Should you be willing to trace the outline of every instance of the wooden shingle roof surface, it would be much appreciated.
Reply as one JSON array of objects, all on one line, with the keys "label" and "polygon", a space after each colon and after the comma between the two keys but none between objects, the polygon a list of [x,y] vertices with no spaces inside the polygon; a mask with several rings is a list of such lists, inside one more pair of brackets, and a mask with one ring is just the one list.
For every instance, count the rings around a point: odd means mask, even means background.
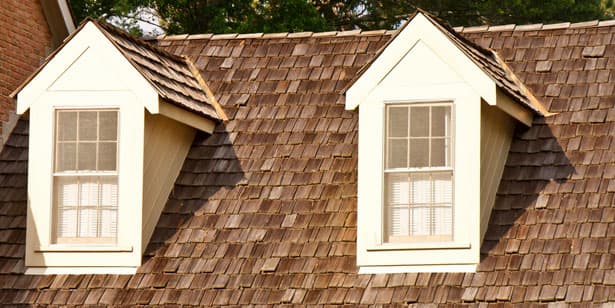
[{"label": "wooden shingle roof surface", "polygon": [[209,95],[210,89],[198,72],[191,60],[181,55],[174,55],[154,46],[139,38],[134,37],[102,20],[93,19],[88,17],[82,21],[79,27],[67,37],[61,45],[47,57],[44,63],[32,74],[11,94],[13,98],[51,61],[60,50],[89,23],[95,25],[101,32],[117,49],[140,74],[145,78],[158,94],[161,99],[181,108],[213,120],[225,120],[226,116],[213,96]]},{"label": "wooden shingle roof surface", "polygon": [[87,19],[95,24],[129,61],[149,82],[163,99],[173,104],[211,119],[220,120],[221,116],[217,113],[214,99],[207,96],[207,92],[202,88],[208,86],[199,82],[199,77],[191,70],[192,62],[184,56],[168,53],[140,39],[134,37],[103,21]]},{"label": "wooden shingle roof surface", "polygon": [[353,305],[450,303],[459,304],[596,303],[615,302],[615,155],[613,137],[615,129],[615,59],[614,26],[587,26],[550,29],[461,32],[465,37],[483,47],[495,49],[549,111],[558,115],[535,118],[532,128],[517,132],[513,141],[482,251],[483,257],[477,273],[441,273],[358,275],[355,263],[356,217],[357,111],[345,111],[342,89],[391,37],[385,32],[369,33],[282,35],[172,37],[158,41],[158,46],[193,59],[230,119],[209,136],[198,135],[161,217],[137,275],[75,275],[23,276],[25,234],[28,122],[21,120],[0,156],[0,304],[72,304],[127,305],[181,304],[198,306],[348,304]]}]

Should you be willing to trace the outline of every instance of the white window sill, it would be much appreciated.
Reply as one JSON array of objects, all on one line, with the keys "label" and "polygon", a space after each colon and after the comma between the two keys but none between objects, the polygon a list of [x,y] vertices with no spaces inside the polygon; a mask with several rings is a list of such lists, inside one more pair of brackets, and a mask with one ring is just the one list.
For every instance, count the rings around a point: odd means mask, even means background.
[{"label": "white window sill", "polygon": [[38,253],[53,252],[74,252],[78,253],[83,252],[133,252],[133,246],[100,245],[79,245],[57,244],[53,245],[41,246],[34,250],[34,251]]},{"label": "white window sill", "polygon": [[454,249],[471,249],[471,243],[447,242],[430,242],[420,243],[385,243],[367,248],[367,251],[379,251],[402,250],[431,250]]},{"label": "white window sill", "polygon": [[46,275],[69,274],[75,275],[88,274],[105,274],[128,275],[132,275],[136,273],[138,267],[28,267],[25,271],[25,275]]},{"label": "white window sill", "polygon": [[381,274],[404,273],[419,273],[423,272],[428,273],[439,273],[443,272],[450,273],[469,273],[476,272],[477,264],[445,264],[441,265],[422,265],[400,266],[360,266],[358,274]]}]

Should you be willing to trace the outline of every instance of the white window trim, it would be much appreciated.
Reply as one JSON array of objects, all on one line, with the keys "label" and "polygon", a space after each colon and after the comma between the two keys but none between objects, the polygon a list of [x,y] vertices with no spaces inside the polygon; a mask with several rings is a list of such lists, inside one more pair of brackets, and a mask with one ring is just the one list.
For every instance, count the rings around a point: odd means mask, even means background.
[{"label": "white window trim", "polygon": [[137,267],[28,267],[25,271],[25,275],[73,275],[96,274],[126,275],[134,275],[137,271]]}]

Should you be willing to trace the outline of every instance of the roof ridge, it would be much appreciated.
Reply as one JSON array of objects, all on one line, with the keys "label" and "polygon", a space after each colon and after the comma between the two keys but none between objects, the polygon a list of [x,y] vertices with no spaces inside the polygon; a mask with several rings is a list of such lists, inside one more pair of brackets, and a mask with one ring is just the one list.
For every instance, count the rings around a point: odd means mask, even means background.
[{"label": "roof ridge", "polygon": [[[264,33],[260,32],[248,33],[228,33],[216,34],[212,33],[196,34],[188,34],[162,35],[154,37],[143,38],[145,41],[158,40],[174,40],[207,39],[258,39],[281,38],[331,37],[336,36],[360,36],[381,35],[386,34],[390,35],[398,31],[398,29],[390,30],[362,30],[357,30],[334,31],[314,32],[310,31],[298,32],[286,32]],[[452,27],[455,31],[461,33],[484,32],[515,31],[526,31],[549,30],[576,28],[585,28],[598,27],[615,26],[615,19],[610,20],[592,20],[574,23],[570,22],[564,22],[545,24],[540,23],[530,24],[506,24],[490,25],[468,26],[460,26]]]},{"label": "roof ridge", "polygon": [[545,30],[568,29],[589,28],[600,27],[615,26],[615,18],[610,20],[592,20],[574,23],[570,22],[564,22],[545,24],[540,23],[520,25],[516,24],[490,25],[468,26],[459,26],[452,28],[457,32],[462,33],[485,32],[514,31],[532,31]]},{"label": "roof ridge", "polygon": [[182,63],[185,63],[185,59],[182,57],[175,54],[169,52],[150,43],[146,40],[136,36],[130,34],[123,29],[119,28],[104,20],[100,19],[94,19],[89,17],[84,20],[84,24],[90,21],[97,26],[101,28],[110,33],[118,35],[128,40],[138,44],[154,52],[169,58],[171,60]]},{"label": "roof ridge", "polygon": [[145,38],[146,41],[155,40],[179,40],[202,39],[208,39],[212,40],[221,39],[258,39],[281,38],[290,38],[323,37],[329,37],[362,36],[381,35],[385,34],[390,35],[397,32],[399,30],[359,30],[336,31],[316,32],[307,31],[303,32],[289,32],[267,33],[233,33],[215,34],[211,33],[199,34],[191,34],[163,35],[153,37]]}]

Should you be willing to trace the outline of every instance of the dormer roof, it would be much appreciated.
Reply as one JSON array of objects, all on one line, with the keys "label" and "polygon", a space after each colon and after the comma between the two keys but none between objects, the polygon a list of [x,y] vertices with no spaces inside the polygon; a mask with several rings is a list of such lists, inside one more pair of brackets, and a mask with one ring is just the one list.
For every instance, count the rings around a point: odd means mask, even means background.
[{"label": "dormer roof", "polygon": [[[352,92],[352,89],[358,80],[362,78],[363,74],[368,72],[373,65],[387,65],[382,61],[378,62],[379,57],[396,57],[391,52],[384,54],[387,48],[400,48],[398,47],[391,47],[392,44],[405,45],[409,48],[406,41],[400,42],[395,42],[398,40],[408,40],[408,34],[403,38],[399,38],[405,32],[419,31],[420,27],[416,29],[408,29],[416,18],[422,19],[423,18],[440,31],[457,48],[481,70],[495,83],[496,87],[522,106],[541,116],[549,115],[549,113],[535,96],[529,88],[528,89],[496,52],[490,49],[482,47],[467,39],[460,35],[444,21],[423,10],[419,10],[413,14],[407,20],[392,37],[387,44],[382,47],[376,56],[368,65],[365,65],[348,85],[344,92]],[[362,83],[356,86],[360,89],[355,92],[359,92],[358,96],[364,97],[367,92],[372,85]],[[357,102],[352,95],[351,102],[347,103],[347,107],[351,108],[356,107]],[[387,72],[386,69],[379,74]],[[373,79],[370,75],[368,78]]]},{"label": "dormer roof", "polygon": [[111,25],[104,21],[87,18],[80,25],[63,43],[57,50],[48,57],[41,67],[36,71],[18,88],[13,92],[12,96],[16,97],[20,91],[40,73],[46,66],[74,37],[78,35],[87,24],[93,24],[107,38],[136,70],[152,87],[159,94],[160,99],[186,110],[212,120],[224,120],[226,116],[200,74],[190,59],[184,56],[175,55],[167,52],[127,33]]}]

